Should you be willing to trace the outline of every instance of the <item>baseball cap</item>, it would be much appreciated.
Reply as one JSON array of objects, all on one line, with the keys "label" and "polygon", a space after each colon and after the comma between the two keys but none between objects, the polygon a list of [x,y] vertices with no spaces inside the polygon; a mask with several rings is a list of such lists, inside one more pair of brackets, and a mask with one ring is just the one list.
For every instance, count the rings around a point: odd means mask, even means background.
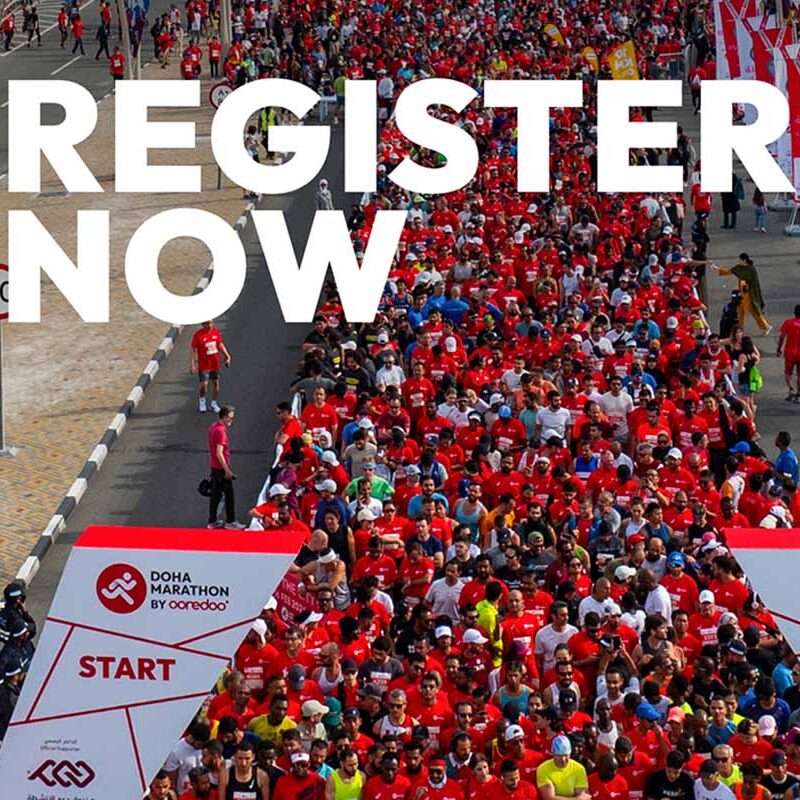
[{"label": "baseball cap", "polygon": [[551,754],[559,756],[569,756],[572,751],[572,746],[568,737],[564,735],[559,735],[554,737],[551,744]]},{"label": "baseball cap", "polygon": [[498,412],[498,417],[505,419],[510,418],[512,413],[510,407],[506,405],[502,405]]},{"label": "baseball cap", "polygon": [[265,621],[259,618],[254,621],[251,626],[251,630],[255,631],[262,639],[266,636],[267,628]]},{"label": "baseball cap", "polygon": [[344,672],[353,671],[357,671],[358,667],[357,663],[354,659],[350,658],[345,658],[341,660],[341,670]]},{"label": "baseball cap", "polygon": [[278,483],[270,487],[269,492],[269,496],[272,497],[278,496],[287,495],[291,493],[289,489],[283,485]]},{"label": "baseball cap", "polygon": [[671,316],[666,319],[666,328],[672,330],[677,329],[679,323],[676,317]]},{"label": "baseball cap", "polygon": [[446,636],[452,637],[453,633],[452,629],[447,626],[443,625],[435,628],[434,634],[437,639],[441,637]]},{"label": "baseball cap", "polygon": [[501,394],[497,393],[493,393],[490,397],[489,403],[490,405],[501,404],[504,402],[504,398]]},{"label": "baseball cap", "polygon": [[638,718],[651,721],[656,721],[660,719],[660,714],[651,703],[645,701],[642,702],[636,707],[635,714]]},{"label": "baseball cap", "polygon": [[296,752],[292,753],[291,758],[291,763],[305,762],[309,762],[310,758],[309,753],[301,750]]},{"label": "baseball cap", "polygon": [[376,518],[375,514],[368,508],[363,508],[358,512],[357,519],[360,521],[374,521]]},{"label": "baseball cap", "polygon": [[758,731],[760,736],[769,736],[774,735],[777,731],[777,724],[775,718],[770,715],[763,715],[758,722]]},{"label": "baseball cap", "polygon": [[483,636],[480,632],[474,629],[469,629],[464,634],[461,641],[466,644],[484,644],[488,642],[488,639]]},{"label": "baseball cap", "polygon": [[673,721],[681,723],[685,721],[685,713],[681,708],[677,707],[671,707],[667,715],[667,722],[673,722]]},{"label": "baseball cap", "polygon": [[578,701],[577,695],[573,689],[562,689],[559,694],[559,705],[562,710],[567,711],[571,711],[577,709]]},{"label": "baseball cap", "polygon": [[620,581],[624,581],[636,575],[637,570],[632,567],[624,565],[621,565],[616,568],[614,575],[615,578]]},{"label": "baseball cap", "polygon": [[678,460],[682,460],[682,452],[677,448],[673,447],[668,451],[667,456],[669,458],[674,458]]},{"label": "baseball cap", "polygon": [[339,464],[338,458],[337,458],[335,453],[331,451],[324,451],[321,456],[321,460],[322,462],[331,466],[338,466]]},{"label": "baseball cap", "polygon": [[686,560],[684,554],[678,551],[674,551],[667,557],[667,562],[669,566],[676,565],[685,566]]},{"label": "baseball cap", "polygon": [[289,683],[292,688],[299,689],[304,686],[306,675],[305,667],[299,664],[296,664],[289,668],[287,675]]},{"label": "baseball cap", "polygon": [[612,601],[607,601],[603,607],[603,611],[606,616],[616,616],[621,615],[622,611],[620,606],[616,602]]},{"label": "baseball cap", "polygon": [[699,595],[699,603],[702,604],[708,602],[715,603],[715,597],[713,593],[709,590],[702,590]]},{"label": "baseball cap", "polygon": [[345,709],[343,713],[343,718],[347,719],[348,718],[356,718],[360,716],[359,708],[354,707],[350,707]]},{"label": "baseball cap", "polygon": [[372,697],[380,700],[383,696],[383,693],[379,687],[372,683],[368,683],[358,690],[358,695],[362,697]]},{"label": "baseball cap", "polygon": [[406,475],[421,475],[421,470],[415,465],[408,465],[405,469]]},{"label": "baseball cap", "polygon": [[302,703],[301,712],[303,717],[309,717],[318,714],[327,714],[330,710],[328,706],[324,705],[316,700],[312,699]]},{"label": "baseball cap", "polygon": [[506,741],[513,741],[519,739],[524,739],[524,731],[522,727],[518,725],[510,725],[506,730],[505,737]]},{"label": "baseball cap", "polygon": [[271,596],[265,604],[262,610],[277,610],[278,603],[275,597]]},{"label": "baseball cap", "polygon": [[318,491],[329,491],[335,493],[336,491],[336,484],[333,480],[327,479],[315,484],[315,489]]},{"label": "baseball cap", "polygon": [[769,763],[774,766],[785,764],[787,763],[787,758],[786,753],[782,750],[777,749],[773,750],[770,756]]},{"label": "baseball cap", "polygon": [[750,445],[746,442],[739,442],[730,449],[731,454],[750,453]]}]

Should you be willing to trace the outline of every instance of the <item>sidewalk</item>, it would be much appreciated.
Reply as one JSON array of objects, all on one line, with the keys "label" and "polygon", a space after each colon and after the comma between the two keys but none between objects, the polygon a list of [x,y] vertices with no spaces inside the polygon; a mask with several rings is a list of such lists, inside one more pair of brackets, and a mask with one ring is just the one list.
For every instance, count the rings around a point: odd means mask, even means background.
[{"label": "sidewalk", "polygon": [[[223,178],[223,189],[217,190],[217,168],[212,155],[209,136],[213,110],[208,101],[209,81],[203,81],[200,108],[153,110],[150,115],[152,121],[195,120],[198,143],[195,151],[152,151],[150,164],[202,164],[202,194],[114,194],[114,96],[100,100],[97,131],[78,150],[107,193],[58,196],[64,190],[47,163],[43,163],[42,195],[0,194],[0,237],[7,242],[6,220],[9,209],[32,209],[65,251],[74,258],[76,213],[80,209],[107,209],[111,212],[110,323],[101,325],[82,322],[56,289],[45,279],[42,286],[42,323],[34,325],[4,325],[4,370],[3,381],[7,442],[19,449],[14,458],[0,458],[0,586],[13,577],[16,573],[165,334],[169,324],[147,316],[129,294],[124,276],[124,252],[130,237],[142,222],[159,211],[181,207],[205,209],[233,223],[243,211],[242,190]],[[211,257],[201,242],[182,238],[165,247],[160,260],[160,277],[170,291],[190,293],[208,266]],[[176,61],[165,71],[151,64],[142,74],[148,80],[179,79],[178,66]],[[186,352],[175,352],[171,357],[189,361]]]},{"label": "sidewalk", "polygon": [[[774,446],[775,434],[781,430],[789,431],[796,442],[800,436],[800,419],[796,406],[783,400],[787,392],[783,378],[783,359],[776,356],[778,329],[782,321],[792,315],[794,306],[800,299],[797,286],[800,275],[800,250],[797,240],[783,235],[783,229],[788,221],[788,212],[768,212],[768,234],[753,231],[754,216],[752,202],[754,184],[739,160],[734,157],[734,170],[745,183],[745,196],[735,230],[721,230],[722,219],[720,194],[714,194],[709,229],[711,240],[708,250],[709,257],[721,266],[729,267],[736,263],[741,252],[748,252],[758,268],[762,292],[766,302],[766,315],[774,328],[769,337],[764,337],[750,316],[745,321],[746,333],[752,337],[763,358],[760,368],[766,385],[758,395],[756,425],[763,438],[762,446],[769,457],[775,457],[778,451]],[[733,276],[721,277],[709,270],[707,277],[709,305],[708,320],[712,329],[717,331],[722,310],[737,282]],[[676,119],[690,137],[700,155],[700,117],[692,114],[689,90],[685,90],[683,111],[676,113],[668,108],[656,119]],[[688,213],[683,237],[689,242],[692,215]]]}]

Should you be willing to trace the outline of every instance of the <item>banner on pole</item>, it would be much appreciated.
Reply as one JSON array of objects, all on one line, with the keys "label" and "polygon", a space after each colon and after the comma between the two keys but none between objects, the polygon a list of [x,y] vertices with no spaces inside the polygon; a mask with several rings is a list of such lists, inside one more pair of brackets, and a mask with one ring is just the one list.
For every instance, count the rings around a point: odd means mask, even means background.
[{"label": "banner on pole", "polygon": [[639,80],[639,72],[637,62],[635,47],[632,40],[628,40],[610,51],[608,55],[608,62],[614,79],[633,80]]}]

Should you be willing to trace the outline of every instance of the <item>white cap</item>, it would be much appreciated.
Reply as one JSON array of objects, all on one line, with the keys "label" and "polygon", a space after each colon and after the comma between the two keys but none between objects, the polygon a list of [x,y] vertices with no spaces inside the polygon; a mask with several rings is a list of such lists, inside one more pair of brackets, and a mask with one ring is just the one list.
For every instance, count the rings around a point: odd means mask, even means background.
[{"label": "white cap", "polygon": [[648,263],[652,265],[658,263],[658,256],[655,254],[651,254],[648,259]]},{"label": "white cap", "polygon": [[251,628],[254,631],[263,639],[265,638],[267,630],[266,624],[264,620],[259,618],[252,623]]},{"label": "white cap", "polygon": [[674,458],[678,460],[682,460],[682,453],[680,449],[673,447],[668,451],[667,456],[669,458]]},{"label": "white cap", "polygon": [[291,758],[291,763],[304,762],[310,762],[310,757],[308,753],[302,750],[292,753]]},{"label": "white cap", "polygon": [[514,724],[508,726],[505,733],[505,737],[506,741],[513,741],[519,739],[524,739],[525,734],[523,729],[520,725]]},{"label": "white cap", "polygon": [[324,451],[321,456],[321,461],[324,463],[334,467],[339,465],[338,459],[335,453],[331,451]]},{"label": "white cap", "polygon": [[342,345],[343,350],[352,351],[357,349],[357,342],[350,340],[349,341],[345,341]]},{"label": "white cap", "polygon": [[502,404],[504,401],[504,396],[498,393],[493,393],[490,397],[489,403],[492,405],[499,403]]},{"label": "white cap", "polygon": [[632,303],[632,296],[626,293],[621,296],[620,301],[621,304],[626,303]]},{"label": "white cap", "polygon": [[614,575],[617,580],[626,580],[636,575],[637,570],[631,566],[621,565],[616,568]]},{"label": "white cap", "polygon": [[715,597],[712,591],[708,590],[703,590],[699,595],[699,603],[701,604],[706,602],[715,603]]},{"label": "white cap", "polygon": [[272,595],[263,607],[263,610],[276,610],[278,605],[275,597]]},{"label": "white cap", "polygon": [[335,493],[336,491],[336,484],[333,480],[327,479],[315,484],[315,488],[319,491],[329,491]]},{"label": "white cap", "polygon": [[666,319],[666,328],[671,329],[676,329],[679,323],[676,317],[671,316]]},{"label": "white cap", "polygon": [[446,352],[455,352],[457,349],[457,340],[453,337],[446,337],[444,341],[444,345]]},{"label": "white cap", "polygon": [[621,615],[622,612],[620,607],[615,601],[611,601],[605,603],[603,607],[603,611],[605,615],[610,616],[616,616]]},{"label": "white cap", "polygon": [[389,339],[388,333],[382,332],[377,336],[377,342],[383,344],[388,343]]},{"label": "white cap", "polygon": [[269,496],[271,497],[287,495],[291,493],[289,489],[283,485],[278,483],[270,487],[269,492]]},{"label": "white cap", "polygon": [[367,418],[363,418],[358,422],[358,427],[365,430],[369,430],[374,429],[375,426],[371,420]]},{"label": "white cap", "polygon": [[761,736],[767,736],[774,735],[777,730],[777,724],[775,718],[771,715],[765,715],[759,718],[758,724],[759,734]]},{"label": "white cap", "polygon": [[451,628],[443,625],[435,628],[434,634],[437,639],[444,636],[448,636],[452,638],[453,633]]},{"label": "white cap", "polygon": [[364,508],[359,511],[357,516],[357,520],[362,521],[374,521],[376,518],[375,514],[368,508]]},{"label": "white cap", "polygon": [[480,632],[474,629],[469,629],[463,634],[462,642],[466,644],[484,644],[488,642],[488,639],[483,636]]}]

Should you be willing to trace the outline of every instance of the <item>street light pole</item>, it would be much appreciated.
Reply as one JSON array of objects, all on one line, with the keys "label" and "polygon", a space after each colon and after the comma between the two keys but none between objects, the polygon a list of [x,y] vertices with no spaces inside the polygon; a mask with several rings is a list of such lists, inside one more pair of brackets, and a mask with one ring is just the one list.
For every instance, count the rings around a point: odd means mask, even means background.
[{"label": "street light pole", "polygon": [[135,73],[131,47],[130,32],[128,23],[127,12],[124,3],[119,0],[115,0],[122,38],[123,52],[125,57],[126,79],[133,79],[137,77]]},{"label": "street light pole", "polygon": [[3,395],[3,339],[2,335],[3,329],[3,325],[0,321],[0,457],[16,456],[17,448],[6,444]]},{"label": "street light pole", "polygon": [[230,0],[220,0],[220,39],[223,46],[226,50],[230,47],[232,41],[231,26],[231,9]]}]

